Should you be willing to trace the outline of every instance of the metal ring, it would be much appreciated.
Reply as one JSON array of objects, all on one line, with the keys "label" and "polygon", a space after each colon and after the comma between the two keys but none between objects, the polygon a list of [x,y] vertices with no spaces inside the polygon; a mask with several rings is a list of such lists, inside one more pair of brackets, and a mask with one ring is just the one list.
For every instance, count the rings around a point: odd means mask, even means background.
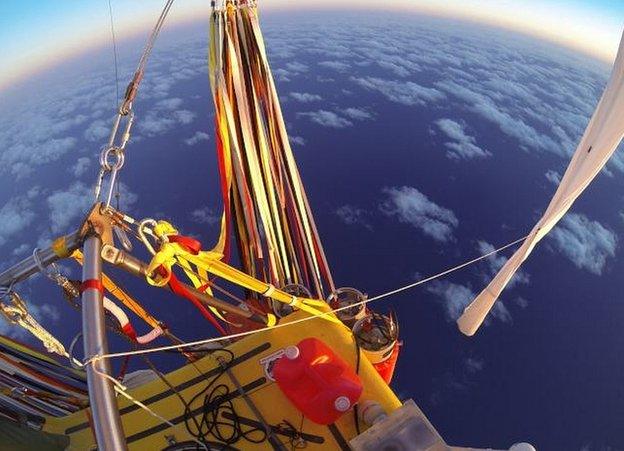
[{"label": "metal ring", "polygon": [[8,286],[0,286],[0,301],[6,298],[8,299],[6,300],[10,300],[10,296],[13,291],[13,283],[12,283]]},{"label": "metal ring", "polygon": [[[103,150],[100,156],[100,163],[102,167],[107,171],[116,171],[120,170],[123,166],[125,161],[125,155],[123,151],[117,147],[113,146],[107,148]],[[112,154],[116,159],[113,163],[110,160]]]},{"label": "metal ring", "polygon": [[152,255],[155,255],[156,253],[155,249],[149,241],[145,233],[144,229],[150,232],[148,233],[153,236],[152,232],[147,226],[149,225],[153,227],[157,225],[156,220],[149,218],[141,220],[138,226],[137,231],[140,239]]},{"label": "metal ring", "polygon": [[40,273],[52,280],[57,282],[57,277],[61,275],[56,264],[53,262],[48,265],[48,267],[44,267],[39,256],[40,249],[35,246],[32,256],[35,263]]}]

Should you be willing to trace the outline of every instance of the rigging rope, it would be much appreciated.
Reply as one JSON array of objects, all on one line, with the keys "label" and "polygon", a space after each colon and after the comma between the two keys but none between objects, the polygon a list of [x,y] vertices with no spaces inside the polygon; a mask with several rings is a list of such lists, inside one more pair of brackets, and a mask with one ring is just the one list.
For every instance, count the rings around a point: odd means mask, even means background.
[{"label": "rigging rope", "polygon": [[[266,331],[298,324],[318,318],[318,316],[310,316],[265,328],[192,342],[177,345],[143,349],[126,352],[112,353],[94,356],[84,362],[83,367],[105,358],[126,357],[134,355],[144,355],[157,352],[164,352],[202,345],[246,336]],[[322,315],[330,315],[360,305],[364,305],[410,289],[442,277],[478,262],[517,244],[527,238],[525,236],[504,245],[496,249],[443,271],[436,274],[365,300],[353,305],[349,305],[322,313]],[[133,403],[154,417],[173,427],[172,423],[129,394],[125,386],[111,376],[100,372],[94,367],[95,372],[112,382],[116,391]],[[193,440],[207,449],[206,445],[201,440],[201,435],[196,435],[192,433],[187,422],[186,413],[195,398],[210,388],[219,376],[218,376],[209,383],[208,387],[194,397],[189,404],[181,397],[182,402],[185,406],[185,424],[188,430],[193,436]],[[216,386],[214,390],[207,394],[204,400],[204,404],[217,402],[211,397],[220,386]],[[204,413],[200,425],[206,424],[207,420]],[[192,418],[200,434],[201,430],[193,416]],[[228,425],[235,429],[236,423]],[[213,421],[218,422],[216,416]],[[242,437],[247,438],[243,432]],[[360,356],[358,354],[358,366]],[[213,425],[208,431],[212,431]]]},{"label": "rigging rope", "polygon": [[380,294],[355,304],[350,304],[340,308],[328,310],[317,316],[309,316],[284,323],[249,331],[242,332],[221,337],[216,337],[175,345],[144,349],[132,351],[111,353],[94,356],[84,362],[83,366],[100,359],[123,357],[129,355],[136,355],[167,351],[180,349],[233,339],[280,328],[291,326],[312,320],[323,316],[327,316],[361,305],[365,305],[429,282],[442,277],[476,263],[521,242],[527,238],[524,236],[487,253],[481,255],[428,277],[395,289]]},{"label": "rigging rope", "polygon": [[118,56],[117,51],[116,38],[114,24],[114,20],[112,6],[112,0],[108,0],[108,5],[110,20],[110,25],[111,33],[113,48],[114,59],[115,75],[116,99],[115,106],[119,105],[119,87],[118,64]]},{"label": "rigging rope", "polygon": [[164,24],[166,18],[175,0],[167,0],[147,42],[141,56],[134,75],[126,90],[124,101],[120,108],[120,113],[126,115],[130,112],[131,108],[144,74],[146,65],[154,46],[156,40]]}]

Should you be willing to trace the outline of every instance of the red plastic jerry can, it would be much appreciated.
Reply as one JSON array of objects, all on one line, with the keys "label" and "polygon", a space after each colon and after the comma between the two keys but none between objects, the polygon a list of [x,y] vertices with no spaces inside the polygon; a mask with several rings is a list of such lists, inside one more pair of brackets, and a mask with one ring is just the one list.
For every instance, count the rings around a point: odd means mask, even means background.
[{"label": "red plastic jerry can", "polygon": [[361,395],[363,388],[360,378],[346,362],[338,356],[323,342],[315,338],[308,338],[301,341],[295,346],[286,347],[284,355],[274,364],[273,375],[278,385],[284,394],[304,416],[315,423],[325,425],[333,423],[356,403]]}]

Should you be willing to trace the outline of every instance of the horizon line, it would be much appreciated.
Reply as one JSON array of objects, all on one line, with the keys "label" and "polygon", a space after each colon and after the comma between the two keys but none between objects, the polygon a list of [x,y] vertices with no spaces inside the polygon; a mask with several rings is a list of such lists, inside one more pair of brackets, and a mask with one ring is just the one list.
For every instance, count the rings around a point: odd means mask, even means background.
[{"label": "horizon line", "polygon": [[[451,20],[486,26],[505,31],[515,33],[574,52],[592,59],[600,63],[611,65],[615,58],[615,54],[606,51],[599,53],[585,45],[562,37],[532,30],[516,25],[476,15],[465,15],[421,6],[411,7],[398,5],[392,8],[387,8],[376,6],[356,6],[349,9],[344,4],[341,8],[331,7],[316,7],[312,5],[296,6],[273,5],[269,4],[262,9],[272,12],[290,12],[294,11],[307,12],[311,11],[322,12],[340,11],[345,12],[356,11],[379,12],[407,12],[411,14]],[[98,51],[110,45],[110,29],[106,29],[91,35],[80,49],[71,49],[55,54],[56,58],[45,60],[33,65],[15,69],[13,74],[9,74],[5,80],[0,79],[0,93],[4,92],[45,72],[92,52]],[[153,17],[144,17],[138,24],[126,31],[119,33],[117,37],[118,41],[128,40],[149,32],[153,24]],[[176,27],[191,23],[198,23],[202,20],[210,18],[210,11],[201,12],[199,17],[196,10],[189,10],[175,20],[169,22],[170,26]]]}]

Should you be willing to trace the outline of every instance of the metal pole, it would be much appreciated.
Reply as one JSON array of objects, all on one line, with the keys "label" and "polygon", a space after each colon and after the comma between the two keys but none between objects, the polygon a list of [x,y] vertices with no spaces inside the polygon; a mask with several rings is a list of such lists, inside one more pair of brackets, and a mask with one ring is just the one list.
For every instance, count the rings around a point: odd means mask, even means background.
[{"label": "metal pole", "polygon": [[[206,305],[214,307],[220,310],[234,314],[251,321],[264,326],[270,324],[269,318],[266,314],[256,313],[228,303],[202,292],[187,284],[180,282],[180,285],[190,292],[201,302]],[[103,256],[106,261],[118,267],[135,276],[143,278],[147,275],[148,264],[121,250],[105,244],[103,251]],[[166,284],[163,288],[171,290],[171,288]]]},{"label": "metal pole", "polygon": [[[61,252],[69,255],[80,246],[81,239],[79,230],[55,241],[58,246],[54,245],[39,251],[38,255],[42,265],[47,266],[57,261],[62,257],[57,254]],[[0,286],[10,286],[11,284],[20,282],[39,272],[39,268],[35,262],[34,257],[30,256],[0,274]]]},{"label": "metal pole", "polygon": [[[84,250],[82,308],[82,314],[84,345],[84,354],[87,359],[97,355],[102,355],[108,353],[103,302],[103,290],[101,282],[102,272],[102,260],[100,255],[102,242],[98,235],[90,235],[84,242]],[[87,365],[87,376],[90,405],[98,448],[103,451],[115,451],[127,449],[126,443],[112,382],[97,372],[110,375],[111,371],[109,359],[93,361]]]}]

